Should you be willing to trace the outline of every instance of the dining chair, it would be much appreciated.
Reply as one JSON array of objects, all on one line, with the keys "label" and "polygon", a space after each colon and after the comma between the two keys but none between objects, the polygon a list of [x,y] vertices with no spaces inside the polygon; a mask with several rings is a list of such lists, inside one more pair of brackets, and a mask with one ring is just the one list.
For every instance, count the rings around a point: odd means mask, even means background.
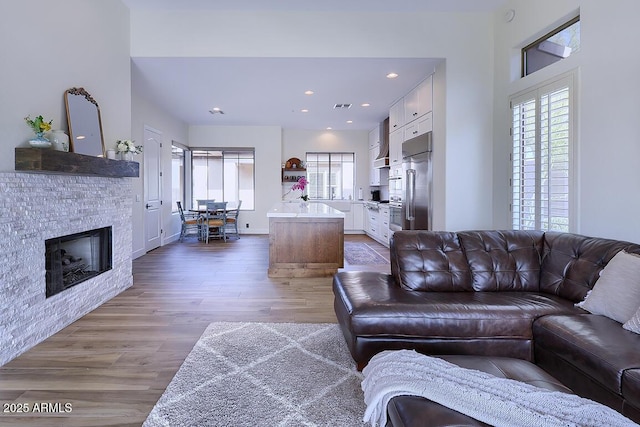
[{"label": "dining chair", "polygon": [[198,215],[193,213],[185,213],[182,206],[181,201],[176,201],[181,221],[181,230],[180,234],[179,241],[182,242],[184,237],[188,235],[200,235],[200,228],[201,222]]},{"label": "dining chair", "polygon": [[231,207],[227,209],[227,214],[225,223],[225,227],[227,230],[227,234],[233,234],[238,240],[239,238],[238,223],[238,219],[240,208],[242,204],[242,200],[239,200],[235,206]]},{"label": "dining chair", "polygon": [[215,199],[197,199],[196,202],[195,210],[203,213],[206,209],[206,207],[207,203],[211,202],[215,202]]},{"label": "dining chair", "polygon": [[226,212],[227,202],[206,202],[206,210],[202,217],[203,218],[201,230],[202,232],[202,239],[208,244],[210,237],[221,238],[226,242],[226,229],[225,225],[227,212]]}]

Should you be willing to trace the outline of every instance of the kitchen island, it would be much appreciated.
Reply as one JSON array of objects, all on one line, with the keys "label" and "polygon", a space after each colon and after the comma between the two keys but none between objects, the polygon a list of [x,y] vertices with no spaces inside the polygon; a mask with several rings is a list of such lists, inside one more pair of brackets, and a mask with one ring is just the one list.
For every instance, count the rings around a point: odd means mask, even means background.
[{"label": "kitchen island", "polygon": [[325,204],[312,202],[281,202],[274,205],[267,213],[269,220],[269,260],[268,277],[319,277],[332,275],[340,268],[344,266],[344,213]]}]

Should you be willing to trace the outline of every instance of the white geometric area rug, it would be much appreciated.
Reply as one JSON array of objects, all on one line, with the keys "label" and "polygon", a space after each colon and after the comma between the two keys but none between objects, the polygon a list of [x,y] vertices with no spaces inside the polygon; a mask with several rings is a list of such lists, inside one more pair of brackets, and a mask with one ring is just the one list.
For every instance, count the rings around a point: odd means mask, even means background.
[{"label": "white geometric area rug", "polygon": [[361,389],[362,375],[356,369],[337,324],[243,323],[218,322],[209,325],[145,421],[143,427],[170,426],[364,426],[362,419],[365,409],[363,394]]}]

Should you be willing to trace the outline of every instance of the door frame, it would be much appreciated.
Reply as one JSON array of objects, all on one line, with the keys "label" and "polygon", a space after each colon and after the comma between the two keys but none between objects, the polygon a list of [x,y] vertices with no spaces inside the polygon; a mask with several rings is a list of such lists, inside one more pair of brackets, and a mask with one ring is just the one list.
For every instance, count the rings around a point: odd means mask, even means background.
[{"label": "door frame", "polygon": [[158,155],[159,174],[158,179],[158,189],[160,205],[158,209],[159,213],[159,225],[160,229],[159,234],[159,246],[152,248],[147,247],[147,230],[148,223],[147,218],[147,210],[146,205],[148,202],[148,185],[149,185],[147,173],[147,156],[143,160],[144,164],[143,183],[143,211],[144,225],[143,229],[144,237],[144,249],[145,253],[164,245],[164,239],[165,235],[164,231],[163,194],[163,164],[162,160],[163,156],[163,132],[157,129],[147,125],[144,125],[143,132],[143,137],[146,143],[146,135],[147,131],[152,132],[160,136]]}]

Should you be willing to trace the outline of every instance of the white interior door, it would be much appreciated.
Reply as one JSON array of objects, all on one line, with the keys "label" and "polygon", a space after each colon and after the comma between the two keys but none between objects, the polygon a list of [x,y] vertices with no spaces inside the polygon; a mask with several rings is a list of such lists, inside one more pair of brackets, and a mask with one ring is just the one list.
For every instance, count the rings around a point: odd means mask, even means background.
[{"label": "white interior door", "polygon": [[162,203],[161,196],[161,179],[162,175],[161,166],[161,158],[162,136],[160,132],[149,127],[145,126],[144,133],[144,193],[145,203],[145,250],[149,251],[161,246],[161,240],[162,230],[161,226],[162,222],[161,207]]}]

